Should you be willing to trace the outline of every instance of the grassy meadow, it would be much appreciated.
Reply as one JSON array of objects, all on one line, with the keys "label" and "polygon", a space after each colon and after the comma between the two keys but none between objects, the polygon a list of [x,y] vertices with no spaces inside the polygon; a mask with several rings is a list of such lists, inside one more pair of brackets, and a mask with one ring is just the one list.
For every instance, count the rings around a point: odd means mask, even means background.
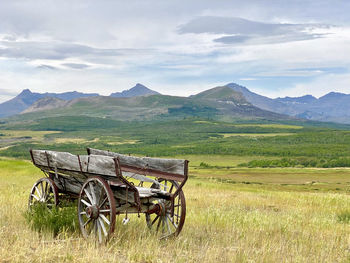
[{"label": "grassy meadow", "polygon": [[[328,124],[295,122],[273,123],[266,121],[248,121],[222,122],[205,119],[181,119],[170,121],[136,122],[124,122],[107,119],[68,116],[41,119],[30,122],[14,122],[0,124],[0,262],[207,262],[350,262],[350,127]],[[184,158],[190,160],[190,177],[184,188],[187,205],[186,222],[180,235],[175,239],[160,241],[148,230],[144,216],[132,218],[128,225],[121,225],[122,216],[118,217],[115,234],[107,245],[100,246],[80,236],[75,203],[69,203],[44,216],[40,224],[33,224],[26,211],[29,192],[35,181],[44,175],[29,162],[28,149],[49,149],[84,154],[87,147],[106,149],[127,154]]]},{"label": "grassy meadow", "polygon": [[[42,231],[32,229],[26,218],[27,200],[31,186],[43,174],[28,161],[3,158],[0,161],[0,252],[2,262],[186,262],[350,262],[350,169],[284,169],[280,168],[268,169],[231,168],[229,172],[222,168],[213,169],[202,168],[194,157],[190,170],[190,178],[184,189],[187,203],[187,215],[184,228],[178,238],[160,242],[147,228],[143,214],[140,218],[133,217],[128,225],[121,225],[122,215],[117,220],[117,226],[113,238],[107,245],[99,246],[80,237],[74,208],[70,207],[68,220],[63,223],[58,219],[56,223],[63,226],[56,234],[49,228]],[[315,189],[317,182],[325,188],[321,191]],[[199,159],[210,163],[210,159],[203,156]],[[67,208],[60,208],[58,216]],[[285,186],[283,182],[291,183]]]}]

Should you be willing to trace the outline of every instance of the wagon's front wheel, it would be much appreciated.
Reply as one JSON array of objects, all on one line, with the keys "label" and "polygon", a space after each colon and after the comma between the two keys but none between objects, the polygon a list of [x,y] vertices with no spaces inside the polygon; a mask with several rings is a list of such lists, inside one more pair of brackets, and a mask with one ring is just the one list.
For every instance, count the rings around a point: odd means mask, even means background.
[{"label": "wagon's front wheel", "polygon": [[[172,215],[171,206],[171,201],[163,199],[159,199],[153,203],[157,204],[160,208],[158,212],[153,214],[146,214],[146,221],[149,228],[153,230],[157,231],[161,239],[177,236],[181,231],[185,221],[186,213],[186,205],[184,193],[180,190],[177,195],[174,199],[174,212]],[[177,182],[171,180],[167,180],[159,179],[160,189],[169,193],[172,194],[180,187]],[[156,185],[152,185],[151,188],[157,187]]]},{"label": "wagon's front wheel", "polygon": [[33,186],[30,192],[28,203],[28,208],[31,209],[34,205],[38,204],[42,204],[46,206],[47,208],[51,208],[58,205],[58,191],[57,187],[54,182],[54,181],[48,178],[40,178]]},{"label": "wagon's front wheel", "polygon": [[100,244],[101,243],[108,241],[114,230],[116,215],[116,208],[115,201],[112,190],[105,180],[99,177],[90,177],[83,185],[78,200],[78,215],[81,232],[85,238],[91,237],[96,238]]}]

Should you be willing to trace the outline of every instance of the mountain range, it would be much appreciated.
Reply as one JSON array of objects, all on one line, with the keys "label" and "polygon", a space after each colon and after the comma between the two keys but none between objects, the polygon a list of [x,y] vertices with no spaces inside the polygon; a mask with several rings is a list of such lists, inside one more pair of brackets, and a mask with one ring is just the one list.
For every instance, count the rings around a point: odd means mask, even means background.
[{"label": "mountain range", "polygon": [[8,117],[16,114],[15,118],[38,118],[42,116],[77,115],[85,115],[97,117],[108,117],[121,120],[153,118],[161,116],[173,117],[190,116],[200,116],[204,117],[215,116],[220,119],[237,118],[293,119],[293,118],[342,123],[350,123],[350,108],[346,106],[350,104],[350,95],[332,92],[318,99],[310,95],[299,97],[271,98],[255,93],[244,87],[235,83],[213,88],[189,97],[180,97],[163,95],[138,83],[131,89],[113,93],[109,96],[101,96],[95,93],[68,92],[64,93],[34,93],[27,89],[23,90],[18,96],[0,105],[0,117]]},{"label": "mountain range", "polygon": [[248,102],[255,106],[265,110],[296,117],[299,118],[318,121],[342,123],[350,124],[350,94],[331,92],[317,99],[311,95],[307,95],[299,97],[289,97],[272,99],[255,93],[244,87],[234,83],[225,85],[240,93],[241,92]]},{"label": "mountain range", "polygon": [[[109,118],[117,120],[147,120],[158,118],[181,118],[191,116],[221,119],[244,118],[254,119],[259,118],[269,119],[273,120],[277,119],[282,120],[290,117],[260,109],[248,102],[241,93],[234,90],[227,86],[217,87],[211,89],[189,97],[183,97],[162,95],[147,88],[138,84],[129,91],[124,91],[118,94],[119,97],[109,96],[87,96],[82,93],[82,97],[69,100],[65,100],[54,94],[55,97],[44,97],[37,100],[19,114],[10,116],[10,121],[19,120],[32,121],[38,119],[47,117],[70,116],[87,116],[105,118]],[[12,102],[18,100],[33,101],[38,97],[37,94],[26,91],[12,100]],[[123,93],[123,97],[119,96]],[[23,95],[26,94],[29,98]]]}]

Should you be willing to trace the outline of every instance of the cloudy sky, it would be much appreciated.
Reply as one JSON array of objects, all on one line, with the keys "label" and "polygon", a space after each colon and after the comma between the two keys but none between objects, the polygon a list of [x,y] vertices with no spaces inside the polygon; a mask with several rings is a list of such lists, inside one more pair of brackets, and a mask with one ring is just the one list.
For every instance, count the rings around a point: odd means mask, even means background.
[{"label": "cloudy sky", "polygon": [[66,91],[97,92],[104,95],[130,88],[138,82],[164,94],[187,96],[215,86],[233,82],[243,85],[256,92],[272,97],[312,94],[318,97],[330,91],[350,93],[350,1],[344,0],[261,1],[191,0],[132,0],[98,1],[80,0],[61,1],[0,0],[0,102],[11,98],[26,88],[36,92],[62,92]]}]

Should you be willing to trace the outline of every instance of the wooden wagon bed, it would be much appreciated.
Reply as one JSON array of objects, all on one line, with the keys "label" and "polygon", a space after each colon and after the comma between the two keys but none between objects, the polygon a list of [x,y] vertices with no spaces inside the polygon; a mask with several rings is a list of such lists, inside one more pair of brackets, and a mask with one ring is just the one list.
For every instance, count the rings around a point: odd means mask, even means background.
[{"label": "wooden wagon bed", "polygon": [[46,176],[34,184],[29,199],[29,208],[36,203],[44,203],[50,206],[59,204],[59,196],[67,196],[78,199],[78,214],[81,230],[85,237],[94,234],[100,242],[108,240],[114,229],[115,219],[116,214],[126,214],[126,219],[128,213],[144,213],[149,227],[158,230],[163,238],[178,235],[184,223],[186,212],[185,198],[182,189],[188,178],[188,160],[141,157],[130,156],[98,149],[88,148],[87,155],[76,155],[66,152],[39,150],[30,150],[33,164],[42,170]]}]

